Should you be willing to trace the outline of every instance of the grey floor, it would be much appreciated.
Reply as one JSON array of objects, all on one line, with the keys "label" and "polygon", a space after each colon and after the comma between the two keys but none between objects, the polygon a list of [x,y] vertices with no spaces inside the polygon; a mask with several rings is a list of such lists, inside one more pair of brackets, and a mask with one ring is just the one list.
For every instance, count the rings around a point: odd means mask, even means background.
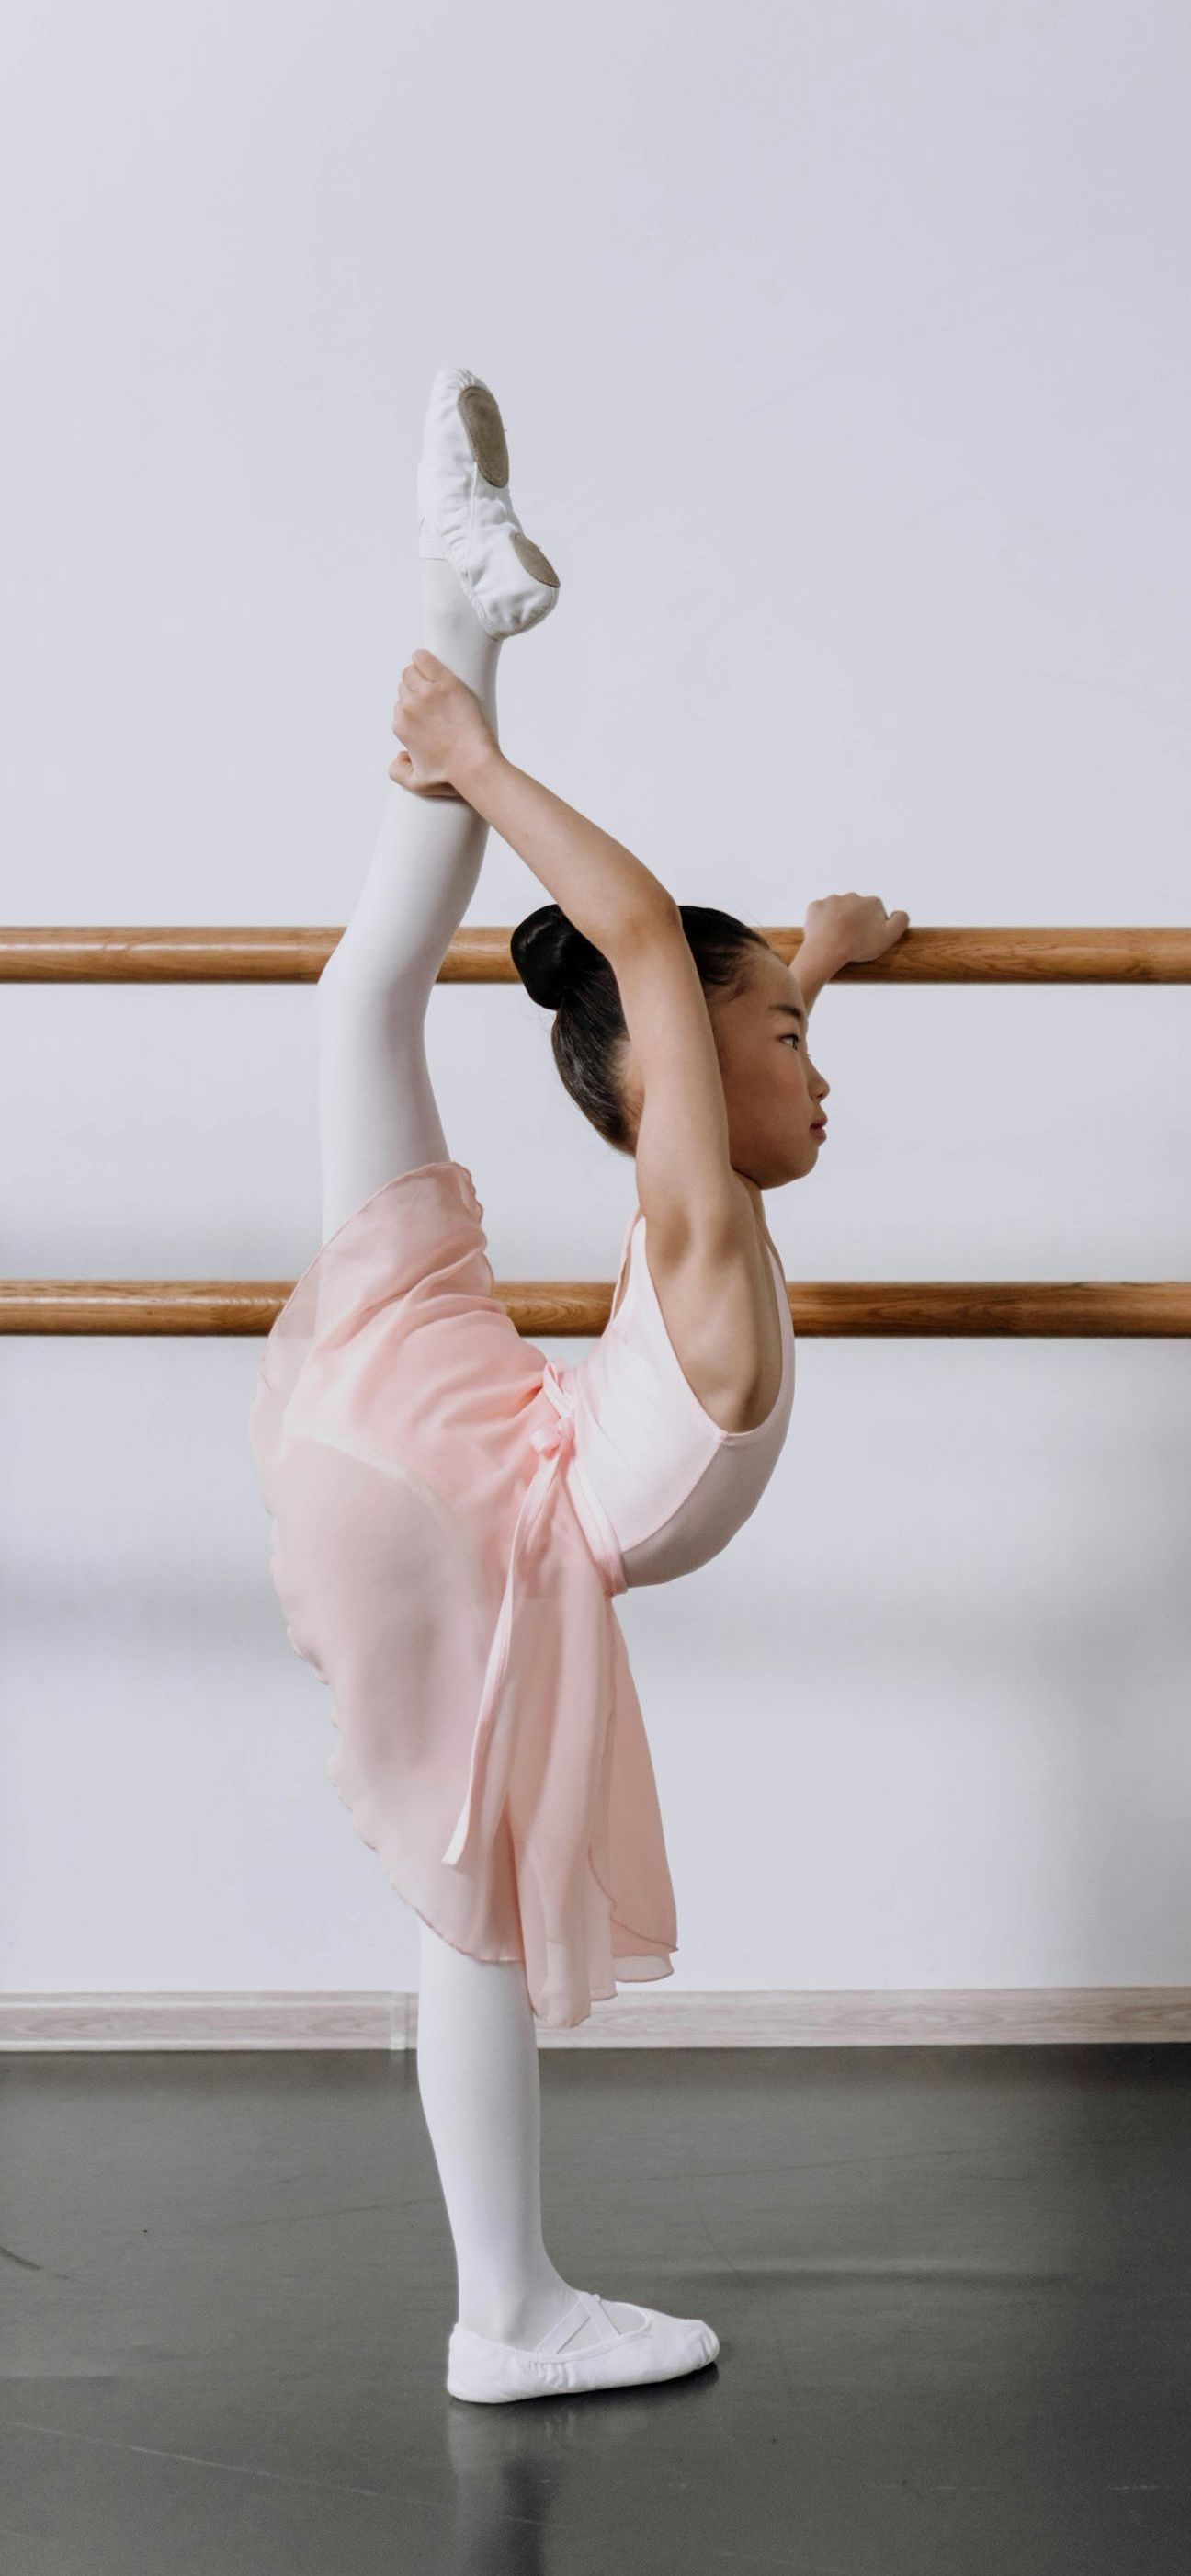
[{"label": "grey floor", "polygon": [[743,2576],[775,2569],[807,2576],[1186,2576],[1191,2566],[1191,2052],[1181,2046],[542,2053],[546,2235],[558,2265],[584,2287],[710,2318],[722,2339],[719,2361],[685,2382],[488,2409],[449,2398],[443,2377],[456,2280],[411,2057],[344,2053],[0,2055],[0,2570],[10,2576],[103,2576],[132,2567],[175,2576],[456,2576]]}]

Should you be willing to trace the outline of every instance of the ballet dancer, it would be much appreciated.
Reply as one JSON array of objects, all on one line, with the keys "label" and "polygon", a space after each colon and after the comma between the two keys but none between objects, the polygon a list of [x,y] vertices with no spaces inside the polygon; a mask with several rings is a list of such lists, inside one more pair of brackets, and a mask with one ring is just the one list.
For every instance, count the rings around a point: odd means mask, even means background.
[{"label": "ballet dancer", "polygon": [[[335,1693],[329,1776],[419,1924],[417,2083],[453,2238],[459,2307],[447,2350],[447,2391],[481,2404],[661,2381],[705,2367],[720,2349],[712,2327],[571,2284],[546,2251],[541,2214],[539,2073],[535,2021],[572,2027],[624,1983],[669,1976],[677,1930],[654,1774],[613,1598],[632,1585],[673,1580],[718,1554],[757,1505],[783,1446],[794,1393],[794,1339],[782,1263],[765,1225],[762,1191],[807,1176],[821,1152],[827,1083],[809,1058],[806,1024],[820,989],[841,966],[892,947],[908,920],[873,897],[834,895],[810,904],[796,972],[748,925],[712,907],[679,905],[644,862],[507,759],[499,746],[495,685],[500,646],[552,613],[560,581],[513,508],[505,428],[492,390],[467,368],[434,377],[417,476],[423,642],[400,675],[389,798],[362,890],[316,991],[323,1242],[272,1327],[261,1360],[249,1431],[274,1532],[269,1562],[293,1645]],[[607,1327],[573,1367],[556,1366],[517,1331],[497,1298],[474,1180],[449,1152],[428,1070],[423,1029],[430,993],[476,886],[489,827],[520,853],[551,897],[514,931],[511,955],[529,995],[553,1013],[552,1050],[567,1091],[604,1140],[634,1161],[636,1190]]]}]

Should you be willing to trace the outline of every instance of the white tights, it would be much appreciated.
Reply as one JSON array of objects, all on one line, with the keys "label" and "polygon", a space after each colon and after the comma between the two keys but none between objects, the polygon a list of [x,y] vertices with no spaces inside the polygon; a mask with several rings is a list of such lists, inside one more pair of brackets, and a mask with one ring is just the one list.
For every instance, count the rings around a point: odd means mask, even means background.
[{"label": "white tights", "polygon": [[[488,826],[469,806],[413,793],[391,782],[373,857],[346,930],[320,978],[317,1000],[324,1239],[375,1190],[404,1170],[450,1157],[428,1071],[424,1040],[424,1014],[440,965],[478,882]],[[459,2323],[498,2340],[532,2344],[556,2322],[575,2296],[544,2248],[541,2211],[539,2065],[532,2009],[521,1962],[482,1962],[453,1948],[420,1919],[417,2080],[455,2244]],[[482,630],[448,561],[423,558],[423,642],[475,691],[496,731],[495,680],[500,643]],[[635,2323],[635,2311],[611,2306],[618,2323]]]}]

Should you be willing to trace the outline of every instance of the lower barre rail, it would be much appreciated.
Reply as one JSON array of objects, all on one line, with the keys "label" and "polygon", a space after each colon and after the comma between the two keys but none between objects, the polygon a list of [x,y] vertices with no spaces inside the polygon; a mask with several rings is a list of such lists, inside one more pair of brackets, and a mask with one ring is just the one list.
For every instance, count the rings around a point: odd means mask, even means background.
[{"label": "lower barre rail", "polygon": [[[796,1334],[833,1337],[1181,1338],[1191,1336],[1191,1283],[1179,1281],[885,1281],[787,1282],[791,1316]],[[12,1280],[0,1281],[0,1334],[266,1335],[296,1283],[276,1280]],[[610,1282],[497,1282],[494,1292],[520,1333],[533,1337],[596,1337],[608,1322],[613,1291]]]}]

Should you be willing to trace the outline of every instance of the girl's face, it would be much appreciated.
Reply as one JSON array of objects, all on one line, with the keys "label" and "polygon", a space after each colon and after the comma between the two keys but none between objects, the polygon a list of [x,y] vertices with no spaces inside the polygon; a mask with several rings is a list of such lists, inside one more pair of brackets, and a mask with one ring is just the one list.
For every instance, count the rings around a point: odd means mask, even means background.
[{"label": "girl's face", "polygon": [[757,951],[750,959],[748,985],[732,1000],[717,992],[708,996],[727,1109],[730,1162],[763,1191],[805,1176],[814,1168],[823,1140],[825,1120],[822,1104],[831,1087],[815,1067],[808,1051],[806,1008],[794,971],[773,950]]}]

